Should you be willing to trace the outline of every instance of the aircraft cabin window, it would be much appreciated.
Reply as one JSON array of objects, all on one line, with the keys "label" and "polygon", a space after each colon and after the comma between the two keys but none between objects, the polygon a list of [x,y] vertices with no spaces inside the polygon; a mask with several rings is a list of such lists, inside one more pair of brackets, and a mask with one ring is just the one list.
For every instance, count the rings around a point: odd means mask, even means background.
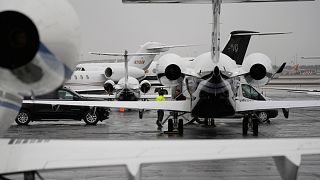
[{"label": "aircraft cabin window", "polygon": [[80,78],[83,79],[83,76],[81,75],[80,74]]},{"label": "aircraft cabin window", "polygon": [[74,74],[74,79],[77,80],[77,76],[75,75]]},{"label": "aircraft cabin window", "polygon": [[87,75],[86,74],[86,78],[89,79],[89,76]]}]

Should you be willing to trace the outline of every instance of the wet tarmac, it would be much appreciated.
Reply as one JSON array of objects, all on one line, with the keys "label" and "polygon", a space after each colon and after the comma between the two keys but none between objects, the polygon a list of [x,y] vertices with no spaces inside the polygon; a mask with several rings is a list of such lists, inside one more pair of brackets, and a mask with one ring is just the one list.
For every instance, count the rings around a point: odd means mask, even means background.
[{"label": "wet tarmac", "polygon": [[[203,127],[203,125],[195,124],[184,126],[184,136],[174,135],[166,135],[157,130],[155,122],[157,114],[153,111],[146,111],[143,119],[138,119],[138,111],[126,111],[122,114],[116,110],[112,111],[109,119],[99,123],[97,126],[87,126],[84,122],[74,121],[65,121],[33,122],[26,126],[12,125],[8,132],[1,136],[4,138],[32,138],[55,139],[95,139],[118,140],[148,139],[152,140],[161,139],[228,139],[271,138],[310,137],[320,137],[320,108],[290,109],[289,119],[285,119],[280,110],[278,117],[271,119],[271,124],[261,124],[259,128],[259,137],[254,137],[250,132],[248,136],[242,136],[241,123],[241,119],[216,119],[216,127]],[[231,180],[238,179],[242,180],[253,179],[281,179],[272,158],[259,158],[194,162],[151,164],[143,165],[142,172],[142,179],[172,179],[177,180],[188,179],[186,180],[197,179],[201,180],[214,179]],[[44,179],[127,179],[124,167],[121,166],[117,167],[108,167],[84,169],[43,172],[39,172]],[[302,164],[299,170],[299,179],[315,180],[320,178],[320,155],[302,156]],[[284,91],[272,90],[265,90],[266,95],[276,100],[320,99],[320,96],[315,96],[297,93],[289,93]],[[21,179],[21,175],[10,176],[8,178]],[[163,130],[167,130],[165,126]]]}]

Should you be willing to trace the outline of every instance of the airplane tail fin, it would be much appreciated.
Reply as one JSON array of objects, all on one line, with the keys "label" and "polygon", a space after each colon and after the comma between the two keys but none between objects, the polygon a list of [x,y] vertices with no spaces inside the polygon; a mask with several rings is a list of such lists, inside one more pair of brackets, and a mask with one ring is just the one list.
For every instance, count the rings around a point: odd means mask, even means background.
[{"label": "airplane tail fin", "polygon": [[291,32],[277,32],[263,33],[252,31],[238,30],[240,31],[233,31],[229,34],[231,34],[231,36],[227,44],[223,50],[222,53],[226,54],[227,55],[234,60],[235,60],[238,65],[241,65],[243,61],[249,44],[251,37],[251,36],[262,35],[275,35],[284,34],[288,34]]},{"label": "airplane tail fin", "polygon": [[171,48],[184,47],[195,46],[193,45],[167,45],[157,42],[148,42],[144,44],[143,44],[137,52],[138,53],[157,53],[153,55],[137,56],[132,57],[129,61],[129,66],[133,66],[144,70],[147,70],[154,59],[156,55],[162,52],[165,52],[171,49]]}]

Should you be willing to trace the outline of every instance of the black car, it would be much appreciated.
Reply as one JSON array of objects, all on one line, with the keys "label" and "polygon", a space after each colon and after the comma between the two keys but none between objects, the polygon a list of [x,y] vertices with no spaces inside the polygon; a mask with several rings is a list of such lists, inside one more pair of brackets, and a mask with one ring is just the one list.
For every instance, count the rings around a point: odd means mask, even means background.
[{"label": "black car", "polygon": [[27,125],[30,121],[47,120],[71,119],[75,120],[79,120],[79,121],[83,119],[86,124],[91,125],[95,125],[99,121],[103,120],[108,119],[109,115],[109,108],[101,107],[78,106],[64,105],[53,105],[41,104],[41,100],[52,101],[62,100],[71,101],[90,101],[95,100],[99,101],[104,99],[84,97],[73,91],[69,89],[65,88],[61,88],[48,94],[31,98],[25,98],[22,105],[21,109],[15,120],[17,124],[22,125]]}]

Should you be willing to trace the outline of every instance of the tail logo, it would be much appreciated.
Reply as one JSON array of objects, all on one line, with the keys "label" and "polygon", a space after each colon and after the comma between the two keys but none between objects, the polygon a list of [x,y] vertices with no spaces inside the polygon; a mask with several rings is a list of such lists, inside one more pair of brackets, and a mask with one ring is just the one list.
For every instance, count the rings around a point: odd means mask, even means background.
[{"label": "tail logo", "polygon": [[231,44],[229,49],[234,52],[237,53],[239,49],[239,44]]},{"label": "tail logo", "polygon": [[139,60],[135,60],[134,63],[135,64],[145,64],[145,60],[143,60],[143,58]]}]

